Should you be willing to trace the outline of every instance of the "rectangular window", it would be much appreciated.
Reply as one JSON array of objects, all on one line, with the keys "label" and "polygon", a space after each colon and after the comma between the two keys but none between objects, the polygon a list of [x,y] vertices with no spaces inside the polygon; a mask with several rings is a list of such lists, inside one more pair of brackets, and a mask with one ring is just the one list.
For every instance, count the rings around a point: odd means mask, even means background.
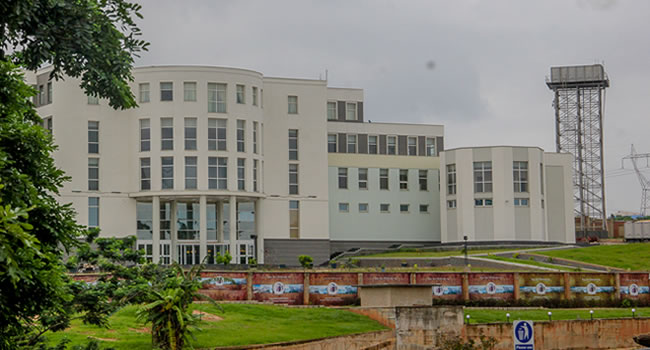
[{"label": "rectangular window", "polygon": [[258,153],[258,122],[253,122],[253,153],[256,154]]},{"label": "rectangular window", "polygon": [[197,91],[197,83],[195,82],[184,82],[184,101],[189,102],[194,102],[196,101]]},{"label": "rectangular window", "polygon": [[44,85],[39,85],[38,90],[38,99],[39,105],[44,105],[45,103],[45,94]]},{"label": "rectangular window", "polygon": [[386,203],[381,203],[380,206],[380,213],[389,213],[390,211],[390,204]]},{"label": "rectangular window", "polygon": [[98,105],[99,103],[99,98],[96,96],[90,96],[90,94],[87,98],[87,103],[90,105]]},{"label": "rectangular window", "polygon": [[356,121],[357,119],[357,104],[355,103],[346,103],[346,120],[352,121]]},{"label": "rectangular window", "polygon": [[425,204],[420,204],[419,207],[419,212],[422,213],[428,213],[429,211],[429,205]]},{"label": "rectangular window", "polygon": [[349,211],[349,203],[339,203],[339,212],[346,213],[350,212]]},{"label": "rectangular window", "polygon": [[[199,203],[183,202],[178,202],[177,205],[176,215],[177,221],[177,239],[182,240],[194,240],[198,239],[199,233],[200,214]],[[184,259],[187,264],[192,264],[191,255],[196,254],[195,263],[199,264],[199,250],[199,246],[195,246],[193,250],[190,245],[185,245],[184,248],[179,246],[179,252],[186,250],[188,257]]]},{"label": "rectangular window", "polygon": [[347,135],[347,153],[356,153],[357,143],[357,135]]},{"label": "rectangular window", "polygon": [[95,228],[99,227],[99,197],[89,197],[88,200],[88,227]]},{"label": "rectangular window", "polygon": [[492,206],[493,202],[491,198],[485,198],[481,199],[475,199],[475,206],[478,207],[485,207]]},{"label": "rectangular window", "polygon": [[475,193],[488,193],[492,192],[492,165],[490,161],[485,162],[474,162],[473,169],[474,167],[474,177]]},{"label": "rectangular window", "polygon": [[161,189],[173,189],[174,185],[174,161],[173,157],[161,157],[161,176],[162,184]]},{"label": "rectangular window", "polygon": [[298,97],[296,96],[288,96],[288,114],[298,114]]},{"label": "rectangular window", "polygon": [[227,107],[227,103],[226,99],[227,95],[227,85],[219,83],[208,83],[208,112],[213,113],[226,113]]},{"label": "rectangular window", "polygon": [[447,191],[448,195],[455,195],[457,191],[456,186],[456,169],[455,164],[450,164],[446,166],[447,172]]},{"label": "rectangular window", "polygon": [[173,101],[173,83],[171,82],[161,82],[160,85],[160,100],[163,101]]},{"label": "rectangular window", "polygon": [[419,170],[419,185],[420,191],[428,191],[428,171],[426,170]]},{"label": "rectangular window", "polygon": [[298,194],[299,190],[298,181],[298,164],[289,164],[289,194]]},{"label": "rectangular window", "polygon": [[51,134],[53,130],[53,117],[51,116],[49,117],[43,118],[43,123],[42,125],[44,129],[45,129]]},{"label": "rectangular window", "polygon": [[149,83],[140,83],[139,86],[139,102],[141,103],[145,103],[150,102],[150,87]]},{"label": "rectangular window", "polygon": [[258,192],[258,160],[256,159],[254,160],[253,161],[253,192]]},{"label": "rectangular window", "polygon": [[227,143],[226,135],[227,127],[227,119],[219,119],[209,118],[208,121],[208,150],[214,150],[225,151]]},{"label": "rectangular window", "polygon": [[436,138],[426,138],[426,155],[429,156],[436,156],[435,139]]},{"label": "rectangular window", "polygon": [[257,106],[258,104],[258,88],[256,87],[252,87],[252,104],[253,106]]},{"label": "rectangular window", "polygon": [[359,213],[368,213],[368,203],[359,203],[358,205],[358,209]]},{"label": "rectangular window", "polygon": [[237,120],[237,151],[240,152],[245,152],[245,121],[243,120]]},{"label": "rectangular window", "polygon": [[544,172],[543,165],[544,164],[540,163],[540,190],[542,195],[544,195]]},{"label": "rectangular window", "polygon": [[400,190],[408,190],[408,170],[406,169],[400,169],[399,176],[399,182]]},{"label": "rectangular window", "polygon": [[185,150],[197,150],[197,118],[184,118],[184,124]]},{"label": "rectangular window", "polygon": [[514,198],[514,206],[524,207],[528,207],[529,205],[529,199],[527,198]]},{"label": "rectangular window", "polygon": [[327,119],[330,120],[337,120],[337,107],[336,102],[327,102]]},{"label": "rectangular window", "polygon": [[298,130],[294,129],[289,129],[288,135],[289,139],[288,138],[289,150],[289,160],[298,160]]},{"label": "rectangular window", "polygon": [[336,153],[337,151],[337,135],[335,134],[328,134],[328,153]]},{"label": "rectangular window", "polygon": [[448,200],[447,203],[447,208],[451,209],[455,209],[457,207],[457,203],[456,200]]},{"label": "rectangular window", "polygon": [[396,153],[396,149],[397,137],[395,136],[387,136],[387,154],[390,155],[395,155]]},{"label": "rectangular window", "polygon": [[370,135],[368,138],[368,153],[371,154],[377,154],[378,152],[378,137],[374,135]]},{"label": "rectangular window", "polygon": [[380,169],[380,174],[379,179],[380,185],[380,189],[385,190],[389,190],[389,169]]},{"label": "rectangular window", "polygon": [[408,155],[411,156],[417,156],[417,137],[409,137],[407,138],[408,148]]},{"label": "rectangular window", "polygon": [[88,121],[88,153],[97,154],[99,153],[99,121]]},{"label": "rectangular window", "polygon": [[295,200],[289,200],[289,222],[290,238],[295,239],[300,239],[299,219],[300,213],[300,208],[299,201]]},{"label": "rectangular window", "polygon": [[208,185],[209,189],[227,189],[227,157],[208,157]]},{"label": "rectangular window", "polygon": [[408,204],[400,204],[400,212],[403,213],[408,213],[409,211],[409,209],[410,205]]},{"label": "rectangular window", "polygon": [[173,118],[161,118],[161,150],[173,150]]},{"label": "rectangular window", "polygon": [[347,189],[348,187],[348,181],[347,177],[348,173],[348,169],[346,168],[338,168],[338,188],[341,189]]},{"label": "rectangular window", "polygon": [[88,191],[99,191],[99,158],[88,158]]},{"label": "rectangular window", "polygon": [[238,186],[238,190],[243,191],[245,191],[245,159],[243,158],[238,158],[237,161],[237,174]]},{"label": "rectangular window", "polygon": [[243,85],[236,85],[236,102],[239,104],[245,104],[245,86]]},{"label": "rectangular window", "polygon": [[141,119],[139,120],[140,126],[140,150],[141,152],[150,151],[150,141],[151,137],[150,126],[150,120],[148,119]]},{"label": "rectangular window", "polygon": [[197,157],[185,157],[185,189],[197,189]]},{"label": "rectangular window", "polygon": [[52,82],[48,82],[47,85],[47,102],[48,104],[52,103],[52,95],[53,93]]},{"label": "rectangular window", "polygon": [[528,162],[522,161],[513,161],[513,174],[514,192],[519,193],[528,192]]},{"label": "rectangular window", "polygon": [[151,190],[151,165],[150,158],[140,158],[140,191]]},{"label": "rectangular window", "polygon": [[359,168],[358,171],[358,185],[359,189],[368,189],[368,169],[366,168]]}]

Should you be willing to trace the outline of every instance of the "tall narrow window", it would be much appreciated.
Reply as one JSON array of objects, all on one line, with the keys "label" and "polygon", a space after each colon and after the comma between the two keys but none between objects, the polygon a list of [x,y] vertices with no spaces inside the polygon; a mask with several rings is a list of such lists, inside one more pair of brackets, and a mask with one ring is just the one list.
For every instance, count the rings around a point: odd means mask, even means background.
[{"label": "tall narrow window", "polygon": [[161,82],[160,85],[160,100],[163,101],[173,101],[173,82]]},{"label": "tall narrow window", "polygon": [[288,96],[288,114],[298,114],[298,97],[296,96]]},{"label": "tall narrow window", "polygon": [[348,169],[346,168],[338,168],[338,188],[341,189],[347,189],[348,187]]},{"label": "tall narrow window", "polygon": [[140,83],[139,86],[139,102],[141,103],[145,103],[150,102],[150,87],[149,83]]},{"label": "tall narrow window", "polygon": [[164,189],[173,189],[174,185],[174,166],[173,157],[161,157],[161,181],[162,179],[161,188]]},{"label": "tall narrow window", "polygon": [[378,152],[378,137],[374,135],[370,135],[369,137],[368,135],[368,153],[371,154],[377,154]]},{"label": "tall narrow window", "polygon": [[150,120],[148,119],[141,119],[139,120],[140,126],[140,150],[141,152],[150,151],[150,141],[151,137],[150,126]]},{"label": "tall narrow window", "polygon": [[209,189],[227,189],[227,157],[208,157],[208,185]]},{"label": "tall narrow window", "polygon": [[208,149],[213,150],[226,151],[227,141],[226,137],[227,119],[219,119],[210,118],[208,121]]},{"label": "tall narrow window", "polygon": [[327,102],[327,119],[330,120],[337,120],[337,107],[336,102]]},{"label": "tall narrow window", "polygon": [[236,100],[238,104],[245,104],[245,86],[243,85],[236,85]]},{"label": "tall narrow window", "polygon": [[347,135],[347,153],[356,153],[357,147],[357,135]]},{"label": "tall narrow window", "polygon": [[289,147],[289,160],[298,160],[298,130],[294,129],[289,129],[288,135],[289,139],[288,141]]},{"label": "tall narrow window", "polygon": [[447,172],[447,194],[450,195],[454,195],[457,193],[456,182],[456,168],[455,164],[449,164],[446,166]]},{"label": "tall narrow window", "polygon": [[492,166],[491,162],[487,161],[488,162],[474,162],[473,169],[474,167],[474,175],[475,193],[488,193],[492,192]]},{"label": "tall narrow window", "polygon": [[99,191],[99,158],[88,158],[88,191]]},{"label": "tall narrow window", "polygon": [[336,153],[337,151],[337,135],[335,134],[328,134],[328,153]]},{"label": "tall narrow window", "polygon": [[243,191],[245,191],[245,159],[243,158],[238,158],[237,161],[237,174],[238,186],[238,190]]},{"label": "tall narrow window", "polygon": [[389,190],[389,169],[380,169],[380,173],[379,179],[380,185],[380,189],[385,190]]},{"label": "tall narrow window", "polygon": [[197,189],[197,157],[185,157],[185,189]]},{"label": "tall narrow window", "polygon": [[99,121],[88,121],[88,153],[96,154],[99,153]]},{"label": "tall narrow window", "polygon": [[355,103],[346,103],[346,120],[353,121],[357,120],[357,104]]},{"label": "tall narrow window", "polygon": [[436,138],[426,138],[426,155],[429,156],[436,156],[435,139]]},{"label": "tall narrow window", "polygon": [[408,190],[408,169],[400,169],[399,176],[399,181],[400,189],[403,190]]},{"label": "tall narrow window", "polygon": [[257,106],[258,104],[258,88],[256,87],[252,87],[252,104],[253,106]]},{"label": "tall narrow window", "polygon": [[299,189],[299,185],[298,164],[289,164],[289,194],[298,194]]},{"label": "tall narrow window", "polygon": [[544,164],[540,163],[540,190],[542,195],[544,195],[544,172],[543,165]]},{"label": "tall narrow window", "polygon": [[427,191],[428,189],[428,171],[426,170],[421,169],[420,171],[419,169],[419,185],[420,191]]},{"label": "tall narrow window", "polygon": [[213,113],[226,113],[227,108],[226,96],[227,98],[227,85],[219,83],[208,83],[208,112]]},{"label": "tall narrow window", "polygon": [[195,82],[184,82],[184,101],[189,102],[193,102],[197,100],[196,95],[197,97],[197,83]]},{"label": "tall narrow window", "polygon": [[408,137],[407,141],[408,145],[408,155],[411,156],[417,156],[417,137]]},{"label": "tall narrow window", "polygon": [[51,116],[49,117],[43,118],[43,128],[44,128],[51,134],[52,134],[53,128],[53,117]]},{"label": "tall narrow window", "polygon": [[363,190],[368,189],[368,169],[366,168],[359,168],[358,171],[358,188]]},{"label": "tall narrow window", "polygon": [[390,155],[395,155],[396,153],[396,149],[397,137],[395,136],[388,136],[387,139],[387,154]]},{"label": "tall narrow window", "polygon": [[173,118],[161,118],[161,150],[173,150]]},{"label": "tall narrow window", "polygon": [[99,197],[89,197],[88,200],[88,227],[95,228],[99,227]]},{"label": "tall narrow window", "polygon": [[240,152],[245,152],[245,121],[243,120],[237,120],[237,151]]},{"label": "tall narrow window", "polygon": [[38,95],[39,105],[44,105],[46,96],[45,95],[44,85],[39,85],[38,90]]},{"label": "tall narrow window", "polygon": [[299,217],[300,210],[299,201],[295,200],[289,200],[289,220],[290,238],[295,239],[300,238]]},{"label": "tall narrow window", "polygon": [[197,150],[197,118],[184,118],[184,124],[185,150]]},{"label": "tall narrow window", "polygon": [[253,122],[253,152],[254,154],[258,154],[258,122]]},{"label": "tall narrow window", "polygon": [[52,103],[52,95],[53,93],[52,82],[48,82],[47,85],[47,104]]},{"label": "tall narrow window", "polygon": [[522,161],[513,161],[513,170],[514,192],[517,193],[528,192],[528,162]]},{"label": "tall narrow window", "polygon": [[255,159],[253,161],[253,192],[258,192],[258,161],[259,160]]},{"label": "tall narrow window", "polygon": [[151,163],[150,158],[140,158],[140,190],[144,191],[151,189]]}]

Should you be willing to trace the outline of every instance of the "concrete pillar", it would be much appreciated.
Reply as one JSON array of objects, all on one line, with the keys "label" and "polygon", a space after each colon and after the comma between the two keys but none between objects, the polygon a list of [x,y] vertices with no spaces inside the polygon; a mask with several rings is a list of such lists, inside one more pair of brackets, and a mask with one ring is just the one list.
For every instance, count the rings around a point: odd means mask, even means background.
[{"label": "concrete pillar", "polygon": [[153,251],[153,263],[159,263],[160,259],[160,200],[159,196],[153,196],[152,201],[152,217]]},{"label": "concrete pillar", "polygon": [[621,300],[621,290],[620,277],[620,273],[616,272],[615,275],[615,300]]},{"label": "concrete pillar", "polygon": [[469,301],[469,282],[468,273],[463,273],[462,276],[462,286],[463,300],[465,301]]},{"label": "concrete pillar", "polygon": [[514,300],[517,301],[520,299],[520,286],[519,273],[517,272],[516,271],[513,275],[513,286]]},{"label": "concrete pillar", "polygon": [[417,273],[413,272],[409,274],[411,275],[410,276],[409,283],[412,284],[417,284],[416,279],[416,274]]},{"label": "concrete pillar", "polygon": [[254,203],[255,232],[257,236],[257,247],[256,245],[257,253],[257,260],[258,264],[264,264],[264,239],[263,226],[261,220],[262,217],[261,212],[261,199],[257,199]]},{"label": "concrete pillar", "polygon": [[564,273],[564,295],[566,300],[570,300],[571,298],[570,279],[570,274],[568,273]]},{"label": "concrete pillar", "polygon": [[236,196],[230,196],[229,207],[229,217],[230,239],[230,253],[232,257],[231,263],[238,263],[237,255],[238,257],[237,244],[237,201]]},{"label": "concrete pillar", "polygon": [[220,243],[224,241],[224,219],[225,219],[223,211],[224,209],[224,205],[223,201],[219,200],[217,203],[217,239]]},{"label": "concrete pillar", "polygon": [[199,231],[200,257],[202,263],[207,255],[207,199],[205,195],[201,195],[199,203]]},{"label": "concrete pillar", "polygon": [[253,272],[251,271],[250,270],[247,274],[247,300],[253,300]]},{"label": "concrete pillar", "polygon": [[171,251],[172,261],[178,262],[179,260],[177,242],[177,203],[175,200],[171,202],[170,209],[171,213],[170,214],[170,225]]},{"label": "concrete pillar", "polygon": [[310,278],[310,273],[306,272],[304,273],[303,290],[303,305],[309,305],[309,298]]}]

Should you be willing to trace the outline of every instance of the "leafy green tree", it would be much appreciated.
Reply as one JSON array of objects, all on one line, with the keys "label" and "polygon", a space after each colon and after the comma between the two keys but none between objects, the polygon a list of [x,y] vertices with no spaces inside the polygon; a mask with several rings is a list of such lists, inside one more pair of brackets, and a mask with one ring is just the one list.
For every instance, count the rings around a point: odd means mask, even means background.
[{"label": "leafy green tree", "polygon": [[313,265],[313,259],[311,256],[307,255],[300,255],[298,258],[299,262],[303,268],[311,268]]}]

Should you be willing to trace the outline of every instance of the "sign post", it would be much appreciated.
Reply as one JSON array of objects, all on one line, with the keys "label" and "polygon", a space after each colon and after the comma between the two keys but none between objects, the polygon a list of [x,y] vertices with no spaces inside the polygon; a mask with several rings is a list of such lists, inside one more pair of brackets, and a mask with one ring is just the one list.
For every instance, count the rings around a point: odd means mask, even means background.
[{"label": "sign post", "polygon": [[514,346],[514,350],[534,350],[534,335],[533,330],[534,330],[532,321],[525,321],[517,320],[519,321],[514,321],[513,326],[514,335],[513,340]]}]

